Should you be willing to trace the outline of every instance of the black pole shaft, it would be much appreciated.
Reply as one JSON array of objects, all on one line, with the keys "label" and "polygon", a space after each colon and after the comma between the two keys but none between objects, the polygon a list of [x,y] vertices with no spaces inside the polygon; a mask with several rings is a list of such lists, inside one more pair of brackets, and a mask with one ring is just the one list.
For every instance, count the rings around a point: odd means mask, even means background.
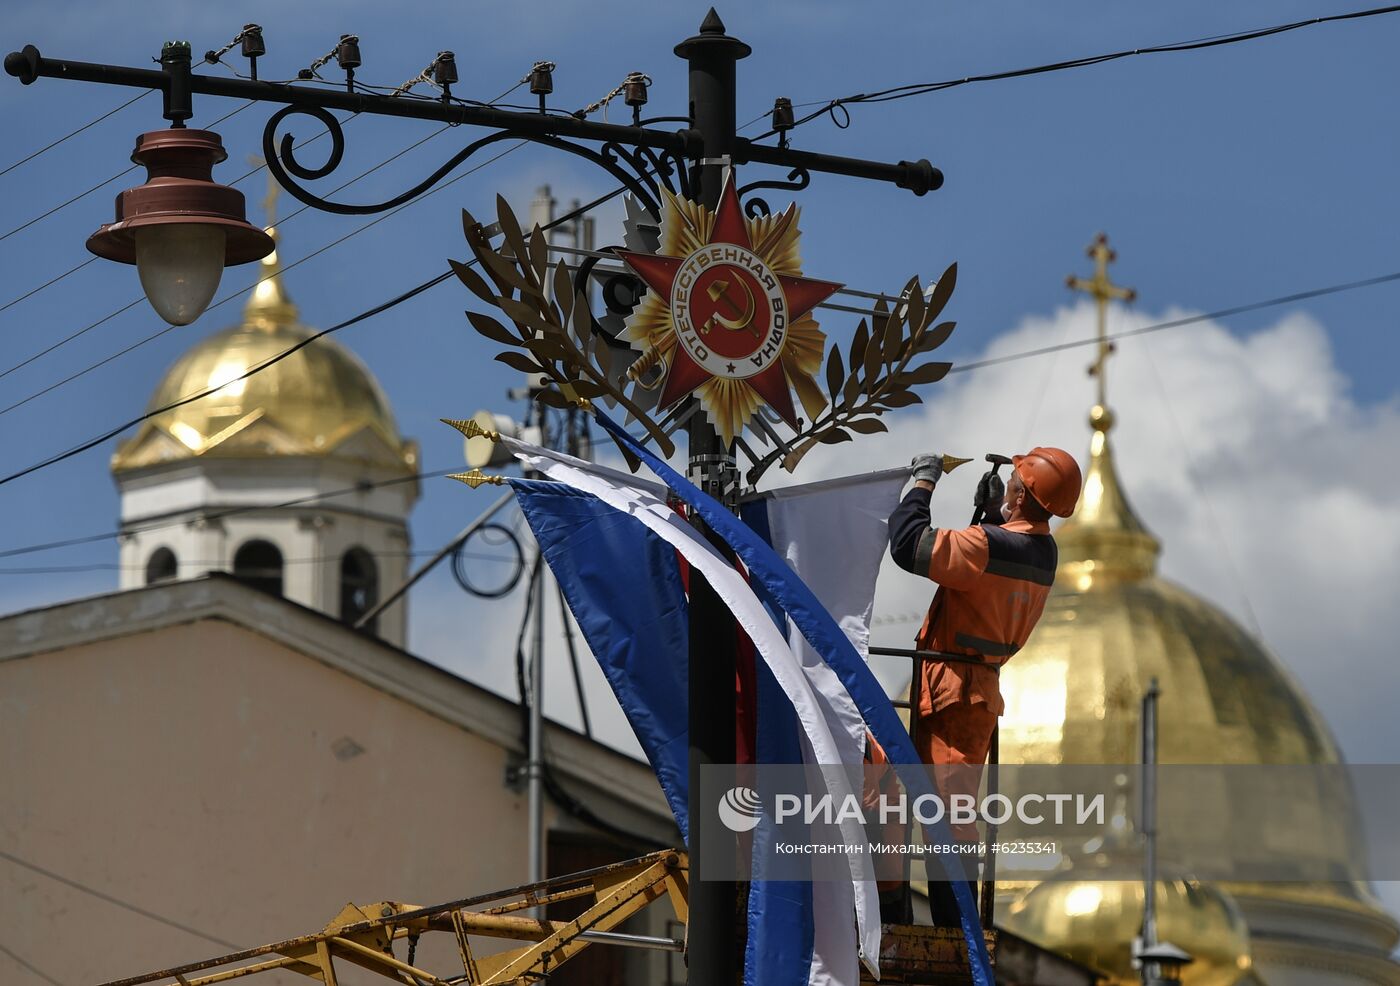
[{"label": "black pole shaft", "polygon": [[[736,762],[736,629],[732,616],[693,567],[690,572],[689,647],[689,839],[691,879],[688,932],[688,982],[693,986],[732,986],[739,974],[737,886],[733,880],[704,880],[702,870],[712,873],[732,873],[737,862],[737,842],[720,826],[715,805],[698,802],[702,767]],[[712,8],[697,35],[678,45],[675,53],[689,62],[690,118],[702,144],[701,157],[691,172],[698,202],[712,208],[718,204],[723,185],[726,159],[734,147],[736,132],[736,61],[750,52],[747,45],[726,35],[724,26]],[[687,426],[691,478],[721,500],[736,493],[732,448],[726,448],[705,414],[695,414]]]}]

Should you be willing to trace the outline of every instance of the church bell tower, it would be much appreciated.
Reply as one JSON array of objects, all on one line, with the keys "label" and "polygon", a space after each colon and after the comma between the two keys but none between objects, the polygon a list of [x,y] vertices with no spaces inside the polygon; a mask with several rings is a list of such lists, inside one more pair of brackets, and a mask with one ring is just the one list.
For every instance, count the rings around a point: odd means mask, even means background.
[{"label": "church bell tower", "polygon": [[[165,407],[197,393],[206,395],[150,418],[115,453],[111,467],[121,494],[121,589],[172,579],[190,579],[217,570],[353,625],[406,579],[409,559],[408,515],[418,495],[419,452],[416,443],[399,436],[388,402],[366,365],[335,340],[322,337],[285,356],[312,336],[286,290],[276,250],[261,262],[261,278],[246,301],[241,322],[207,337],[179,358],[156,387],[149,407]],[[364,628],[398,647],[405,643],[406,611],[401,599]]]}]

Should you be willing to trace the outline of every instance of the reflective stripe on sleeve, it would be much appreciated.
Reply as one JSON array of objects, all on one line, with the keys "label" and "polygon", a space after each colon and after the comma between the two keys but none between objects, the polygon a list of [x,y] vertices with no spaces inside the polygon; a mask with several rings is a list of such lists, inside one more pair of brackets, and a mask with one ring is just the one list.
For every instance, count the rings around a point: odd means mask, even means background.
[{"label": "reflective stripe on sleeve", "polygon": [[937,529],[928,526],[921,534],[916,545],[914,563],[916,572],[925,576],[929,574],[932,554],[936,539]]}]

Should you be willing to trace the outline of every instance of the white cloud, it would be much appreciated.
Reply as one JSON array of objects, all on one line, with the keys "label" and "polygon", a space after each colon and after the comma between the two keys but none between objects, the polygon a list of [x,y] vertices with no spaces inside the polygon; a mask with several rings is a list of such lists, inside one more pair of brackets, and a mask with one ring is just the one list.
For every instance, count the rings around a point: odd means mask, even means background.
[{"label": "white cloud", "polygon": [[[1161,572],[1221,606],[1250,629],[1256,619],[1265,641],[1295,674],[1335,731],[1353,762],[1389,762],[1400,752],[1400,731],[1393,725],[1389,699],[1400,691],[1392,644],[1400,625],[1393,601],[1400,578],[1400,467],[1386,452],[1400,447],[1400,409],[1395,401],[1365,407],[1352,402],[1323,327],[1306,314],[1289,314],[1271,327],[1241,339],[1214,322],[1124,341],[1109,367],[1109,402],[1119,421],[1112,437],[1126,489],[1140,516],[1165,545]],[[1011,453],[1033,444],[1057,444],[1087,457],[1086,409],[1094,402],[1093,382],[1081,372],[1092,351],[1084,348],[958,375],[927,389],[925,406],[899,416],[889,435],[817,450],[799,470],[800,481],[904,462],[921,450],[978,456],[989,450]],[[978,358],[993,358],[1094,335],[1094,310],[1087,304],[1030,319],[992,342]],[[889,568],[882,577],[876,613],[899,615],[922,609],[929,595],[923,584]],[[970,464],[944,482],[935,498],[935,521],[965,524],[979,466]],[[1157,316],[1132,311],[1112,317],[1111,333],[1187,315],[1169,310]],[[880,642],[905,644],[917,626],[879,627]]]},{"label": "white cloud", "polygon": [[[1257,621],[1265,641],[1302,683],[1354,762],[1390,762],[1400,753],[1400,735],[1389,706],[1400,685],[1391,643],[1400,633],[1400,611],[1392,604],[1400,574],[1400,468],[1386,453],[1400,447],[1400,408],[1395,401],[1363,407],[1351,399],[1322,325],[1306,314],[1289,314],[1267,329],[1240,338],[1212,322],[1124,341],[1109,367],[1109,401],[1119,419],[1112,438],[1126,489],[1140,516],[1165,545],[1161,573],[1215,602],[1249,629]],[[1015,452],[1033,444],[1061,445],[1082,458],[1088,454],[1087,410],[1094,400],[1093,382],[1082,372],[1092,350],[1083,348],[953,376],[925,390],[926,403],[891,419],[892,433],[813,451],[794,476],[772,470],[764,485],[783,485],[887,467],[924,450],[979,457],[988,450]],[[1083,305],[1027,318],[967,360],[999,357],[1094,335],[1093,307]],[[905,619],[876,626],[875,642],[907,647],[929,598],[928,584],[886,565],[877,599],[877,615]],[[480,612],[479,662],[465,672],[513,695],[511,670],[518,600]],[[935,498],[935,522],[966,524],[979,465],[970,464],[944,481]],[[550,710],[569,723],[577,721],[557,616],[549,627]],[[600,734],[631,739],[592,659],[585,661],[591,706],[607,723]],[[455,602],[459,616],[427,634],[416,623],[415,650],[439,661],[472,612]],[[1111,317],[1110,331],[1122,331],[1187,314],[1171,310],[1157,315],[1129,311]],[[892,690],[905,672],[898,661],[877,659],[876,670]],[[420,599],[417,613],[435,605]]]}]

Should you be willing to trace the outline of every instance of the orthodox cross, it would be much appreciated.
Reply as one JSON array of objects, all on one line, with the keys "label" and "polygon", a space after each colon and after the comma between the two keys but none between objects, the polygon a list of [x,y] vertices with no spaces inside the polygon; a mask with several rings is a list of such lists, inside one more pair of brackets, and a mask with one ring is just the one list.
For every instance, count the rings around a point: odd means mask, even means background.
[{"label": "orthodox cross", "polygon": [[[281,189],[273,173],[269,170],[267,176],[267,193],[260,203],[265,210],[265,227],[274,227],[276,220],[276,205]],[[249,155],[248,162],[256,168],[263,168],[266,164],[265,159],[257,155]]]},{"label": "orthodox cross", "polygon": [[1098,392],[1098,406],[1106,408],[1106,385],[1105,374],[1107,359],[1114,351],[1114,345],[1107,340],[1106,323],[1106,311],[1109,301],[1117,299],[1127,302],[1133,301],[1137,295],[1134,289],[1114,285],[1109,279],[1107,267],[1109,263],[1116,261],[1116,252],[1109,247],[1106,234],[1100,233],[1086,251],[1087,255],[1095,261],[1095,272],[1092,278],[1086,279],[1070,274],[1066,284],[1073,290],[1086,292],[1095,299],[1097,307],[1097,328],[1098,344],[1096,358],[1088,369],[1089,375],[1096,377]]}]

